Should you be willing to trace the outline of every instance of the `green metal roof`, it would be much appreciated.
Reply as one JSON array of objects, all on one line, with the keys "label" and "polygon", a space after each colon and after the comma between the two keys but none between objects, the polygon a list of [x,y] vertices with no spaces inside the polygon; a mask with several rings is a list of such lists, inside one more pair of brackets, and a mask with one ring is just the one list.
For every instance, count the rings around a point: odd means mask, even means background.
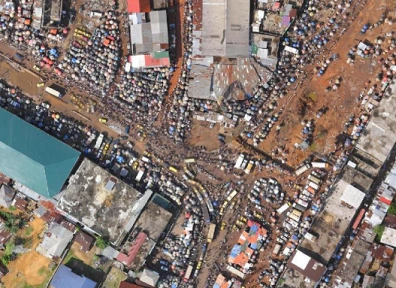
[{"label": "green metal roof", "polygon": [[154,58],[157,59],[165,58],[169,58],[169,52],[167,51],[161,51],[157,52],[154,52]]},{"label": "green metal roof", "polygon": [[0,172],[47,198],[51,198],[59,192],[72,170],[81,153],[20,118],[4,109],[0,108],[0,121],[1,125],[0,134]]}]

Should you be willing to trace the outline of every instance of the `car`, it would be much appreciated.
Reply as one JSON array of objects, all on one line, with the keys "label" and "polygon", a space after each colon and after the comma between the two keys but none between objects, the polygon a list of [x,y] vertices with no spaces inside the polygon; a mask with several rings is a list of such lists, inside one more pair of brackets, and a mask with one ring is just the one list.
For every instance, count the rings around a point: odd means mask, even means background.
[{"label": "car", "polygon": [[210,129],[214,128],[216,123],[212,122],[209,127]]},{"label": "car", "polygon": [[39,66],[35,65],[33,67],[34,70],[39,71],[41,70]]},{"label": "car", "polygon": [[132,168],[136,170],[137,170],[137,169],[139,165],[138,161],[134,161],[136,162],[133,162]]},{"label": "car", "polygon": [[46,84],[43,82],[41,82],[37,84],[37,87],[42,87]]},{"label": "car", "polygon": [[100,119],[99,117],[99,122],[103,124],[107,123],[108,119],[103,117],[101,117]]},{"label": "car", "polygon": [[221,230],[225,230],[225,229],[227,225],[225,222],[222,222],[221,225]]}]

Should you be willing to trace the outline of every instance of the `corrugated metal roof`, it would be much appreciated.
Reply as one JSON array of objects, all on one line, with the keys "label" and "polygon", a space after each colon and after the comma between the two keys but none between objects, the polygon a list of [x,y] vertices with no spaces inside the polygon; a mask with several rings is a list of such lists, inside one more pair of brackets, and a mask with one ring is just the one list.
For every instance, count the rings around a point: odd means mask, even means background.
[{"label": "corrugated metal roof", "polygon": [[47,198],[51,198],[57,194],[61,189],[78,159],[81,154],[72,148],[4,109],[0,109],[0,122],[3,123],[2,130],[0,134],[0,171],[4,174],[43,196]]},{"label": "corrugated metal roof", "polygon": [[150,23],[141,23],[143,24],[130,25],[130,32],[131,42],[133,49],[133,54],[138,54],[152,52],[153,48],[153,44],[152,37],[151,27]]},{"label": "corrugated metal roof", "polygon": [[243,0],[203,0],[202,17],[202,51],[203,55],[212,56],[239,57],[245,57],[249,56],[249,22],[250,4]]},{"label": "corrugated metal roof", "polygon": [[165,10],[162,10],[158,11],[151,11],[150,13],[150,17],[153,43],[159,44],[168,43],[169,41],[168,35],[167,20],[167,15]]},{"label": "corrugated metal roof", "polygon": [[97,284],[97,283],[90,279],[83,276],[78,275],[72,272],[72,270],[63,264],[59,266],[59,267],[52,280],[50,284],[50,287],[57,288],[95,288]]},{"label": "corrugated metal roof", "polygon": [[128,13],[149,12],[150,12],[151,9],[150,4],[150,0],[128,0],[127,3],[127,9]]}]

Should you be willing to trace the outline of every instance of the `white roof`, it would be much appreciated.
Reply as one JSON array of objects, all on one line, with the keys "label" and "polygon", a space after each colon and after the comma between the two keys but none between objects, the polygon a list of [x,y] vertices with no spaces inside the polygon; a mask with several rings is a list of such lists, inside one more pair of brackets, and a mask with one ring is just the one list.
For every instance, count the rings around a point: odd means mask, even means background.
[{"label": "white roof", "polygon": [[349,184],[344,191],[343,195],[341,196],[340,200],[348,205],[349,205],[355,208],[355,209],[359,208],[365,196],[365,194],[358,189],[353,186]]},{"label": "white roof", "polygon": [[308,264],[311,259],[312,258],[302,252],[298,250],[297,251],[292,260],[291,263],[296,266],[303,270],[305,270]]},{"label": "white roof", "polygon": [[381,238],[381,243],[391,246],[396,247],[396,229],[391,228],[387,227],[385,227],[384,231]]},{"label": "white roof", "polygon": [[157,282],[158,282],[159,278],[159,274],[156,272],[148,269],[144,269],[139,279],[141,281],[151,286],[155,287]]},{"label": "white roof", "polygon": [[396,175],[391,172],[392,173],[389,173],[385,180],[385,184],[386,183],[393,188],[395,188],[396,190]]}]

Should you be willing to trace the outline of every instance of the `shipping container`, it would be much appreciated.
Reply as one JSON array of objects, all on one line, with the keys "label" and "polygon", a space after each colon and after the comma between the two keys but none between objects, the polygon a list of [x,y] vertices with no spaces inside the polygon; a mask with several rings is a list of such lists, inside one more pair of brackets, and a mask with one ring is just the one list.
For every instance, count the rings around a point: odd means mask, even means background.
[{"label": "shipping container", "polygon": [[317,168],[326,168],[328,167],[328,163],[324,162],[311,162],[312,167]]},{"label": "shipping container", "polygon": [[60,94],[62,93],[50,87],[46,87],[45,90],[45,91],[53,96],[58,97],[56,98],[60,98],[64,95]]},{"label": "shipping container", "polygon": [[309,164],[305,164],[303,165],[296,170],[295,171],[296,176],[298,176],[302,174],[307,171],[310,167],[310,165]]}]

